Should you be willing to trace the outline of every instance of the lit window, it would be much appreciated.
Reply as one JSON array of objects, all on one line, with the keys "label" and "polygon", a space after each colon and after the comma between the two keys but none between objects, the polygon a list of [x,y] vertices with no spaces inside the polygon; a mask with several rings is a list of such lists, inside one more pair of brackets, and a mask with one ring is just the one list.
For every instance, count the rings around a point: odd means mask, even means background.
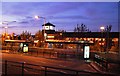
[{"label": "lit window", "polygon": [[101,38],[98,40],[101,41]]},{"label": "lit window", "polygon": [[62,35],[62,33],[59,34]]},{"label": "lit window", "polygon": [[95,40],[98,40],[98,38],[95,38]]},{"label": "lit window", "polygon": [[50,26],[50,29],[53,30],[53,26]]},{"label": "lit window", "polygon": [[45,26],[45,30],[49,30],[49,26]]},{"label": "lit window", "polygon": [[105,41],[104,37],[103,40],[104,41]]}]

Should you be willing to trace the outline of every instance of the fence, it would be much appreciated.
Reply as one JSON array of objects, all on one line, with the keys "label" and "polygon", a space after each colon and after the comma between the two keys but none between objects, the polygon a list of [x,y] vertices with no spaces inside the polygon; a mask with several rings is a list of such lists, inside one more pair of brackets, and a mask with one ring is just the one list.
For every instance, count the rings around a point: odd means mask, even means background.
[{"label": "fence", "polygon": [[[4,65],[3,69],[4,67],[3,71],[4,69],[2,76],[117,76],[117,75],[102,73],[98,73],[85,71],[79,70],[74,70],[65,68],[61,68],[48,66],[44,66],[33,64],[23,62],[19,62],[9,61],[5,60],[3,63]],[[30,69],[31,69],[31,73],[29,70],[28,73],[26,72],[26,68],[27,70]],[[14,69],[14,74],[12,71],[11,73],[11,69],[13,71]],[[19,68],[19,70],[16,69]],[[15,73],[16,71],[16,75]],[[11,67],[13,68],[10,68]],[[39,73],[36,73],[37,72]]]},{"label": "fence", "polygon": [[106,59],[99,56],[100,55],[95,54],[94,60],[96,63],[107,71],[108,71],[108,63]]},{"label": "fence", "polygon": [[94,58],[95,64],[96,62],[100,70],[112,73],[115,73],[120,74],[120,68],[119,70],[120,66],[120,62],[118,58],[116,59],[118,60],[114,59],[111,58],[115,56],[111,56],[112,54],[104,56],[105,55],[101,56],[103,55],[99,55],[95,54]]},{"label": "fence", "polygon": [[[71,58],[75,58],[80,59],[78,58],[83,58],[82,53],[83,52],[79,53],[74,50],[70,51],[72,50],[67,49],[63,49],[59,50],[61,49],[56,49],[52,48],[50,49],[38,48],[34,47],[30,47],[28,53],[29,55],[36,56],[40,56],[50,58],[65,58],[63,59]],[[18,53],[18,51],[16,51],[20,48],[16,46],[17,47],[14,46],[11,50],[11,47],[9,46],[5,46],[1,48],[4,50],[9,50],[9,53]],[[22,51],[19,51],[19,53],[22,53]],[[69,51],[68,52],[68,50],[69,50]]]}]

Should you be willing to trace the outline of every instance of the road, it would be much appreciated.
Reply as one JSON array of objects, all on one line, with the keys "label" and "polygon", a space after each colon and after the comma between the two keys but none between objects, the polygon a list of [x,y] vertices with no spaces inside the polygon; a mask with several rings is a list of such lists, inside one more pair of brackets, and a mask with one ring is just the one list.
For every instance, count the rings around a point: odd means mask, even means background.
[{"label": "road", "polygon": [[2,61],[7,60],[19,62],[24,62],[34,64],[45,66],[49,66],[61,68],[65,68],[77,70],[82,70],[92,72],[96,72],[96,70],[95,70],[87,63],[83,60],[68,60],[54,59],[44,58],[38,57],[28,56],[24,54],[12,54],[2,53]]}]

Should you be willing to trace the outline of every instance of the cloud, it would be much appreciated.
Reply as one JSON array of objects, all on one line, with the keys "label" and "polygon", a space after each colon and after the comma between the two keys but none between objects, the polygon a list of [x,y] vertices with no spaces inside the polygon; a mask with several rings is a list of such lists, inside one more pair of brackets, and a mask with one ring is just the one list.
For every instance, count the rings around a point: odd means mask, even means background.
[{"label": "cloud", "polygon": [[[44,20],[43,19],[37,20],[36,21],[33,17],[34,15],[38,15],[44,17],[46,17],[46,22],[49,21],[50,21],[56,24],[56,25],[60,25],[61,27],[65,25],[70,25],[71,28],[64,28],[67,29],[71,29],[72,27],[72,25],[74,25],[78,23],[84,22],[86,24],[91,25],[90,27],[94,25],[99,25],[103,23],[110,23],[112,20],[115,21],[117,20],[117,13],[116,13],[118,8],[117,8],[115,3],[110,3],[100,2],[96,3],[92,2],[87,3],[85,2],[3,2],[2,5],[2,12],[3,16],[6,15],[4,18],[4,20],[14,20],[18,21],[16,23],[12,23],[11,26],[13,29],[15,26],[18,27],[37,27],[42,25]],[[14,27],[12,27],[13,25]]]},{"label": "cloud", "polygon": [[26,19],[32,19],[34,18],[30,16],[26,16]]},{"label": "cloud", "polygon": [[[58,2],[58,3],[53,3],[53,5],[52,4],[47,8],[47,10],[46,10],[48,14],[56,15],[56,14],[64,13],[71,10],[75,10],[84,6],[84,3],[80,3],[80,2]],[[48,10],[48,11],[47,11]]]},{"label": "cloud", "polygon": [[15,15],[22,15],[23,16],[28,14],[29,15],[36,14],[43,15],[52,14],[56,14],[64,12],[69,10],[76,9],[82,6],[84,3],[81,3],[77,2],[79,3],[75,2],[3,2],[2,6],[3,8],[3,14],[7,14],[12,15],[10,14]]},{"label": "cloud", "polygon": [[77,15],[73,16],[56,16],[50,17],[53,19],[90,19],[88,17]]},{"label": "cloud", "polygon": [[23,21],[18,23],[22,24],[28,24],[30,22],[26,21]]}]

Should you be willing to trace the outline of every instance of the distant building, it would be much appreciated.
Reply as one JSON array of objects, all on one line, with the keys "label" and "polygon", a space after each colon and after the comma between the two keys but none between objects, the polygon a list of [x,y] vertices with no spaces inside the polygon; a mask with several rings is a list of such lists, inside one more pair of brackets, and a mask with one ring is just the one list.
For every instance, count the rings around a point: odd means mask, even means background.
[{"label": "distant building", "polygon": [[42,30],[43,32],[45,27],[45,33],[50,34],[51,33],[55,33],[55,25],[54,25],[49,22],[44,25],[43,23],[42,28]]},{"label": "distant building", "polygon": [[[55,31],[55,25],[54,25],[50,23],[46,23],[45,26],[45,33],[47,33],[46,41],[47,40],[54,40],[58,41],[59,39],[59,42],[55,43],[52,44],[54,48],[58,48],[56,47],[63,48],[77,48],[76,45],[77,44],[70,44],[72,43],[66,44],[64,46],[64,43],[60,43],[61,40],[64,41],[72,42],[77,41],[93,41],[94,43],[94,45],[91,45],[91,50],[96,51],[96,50],[99,51],[106,51],[105,47],[106,48],[109,47],[109,50],[112,51],[118,51],[118,49],[117,49],[119,45],[118,46],[119,38],[119,32],[109,32],[109,35],[105,32],[100,33],[102,32],[66,32],[62,31],[64,32],[59,32]],[[43,27],[44,29],[44,25],[42,25]],[[108,43],[110,44],[107,44]]]}]

